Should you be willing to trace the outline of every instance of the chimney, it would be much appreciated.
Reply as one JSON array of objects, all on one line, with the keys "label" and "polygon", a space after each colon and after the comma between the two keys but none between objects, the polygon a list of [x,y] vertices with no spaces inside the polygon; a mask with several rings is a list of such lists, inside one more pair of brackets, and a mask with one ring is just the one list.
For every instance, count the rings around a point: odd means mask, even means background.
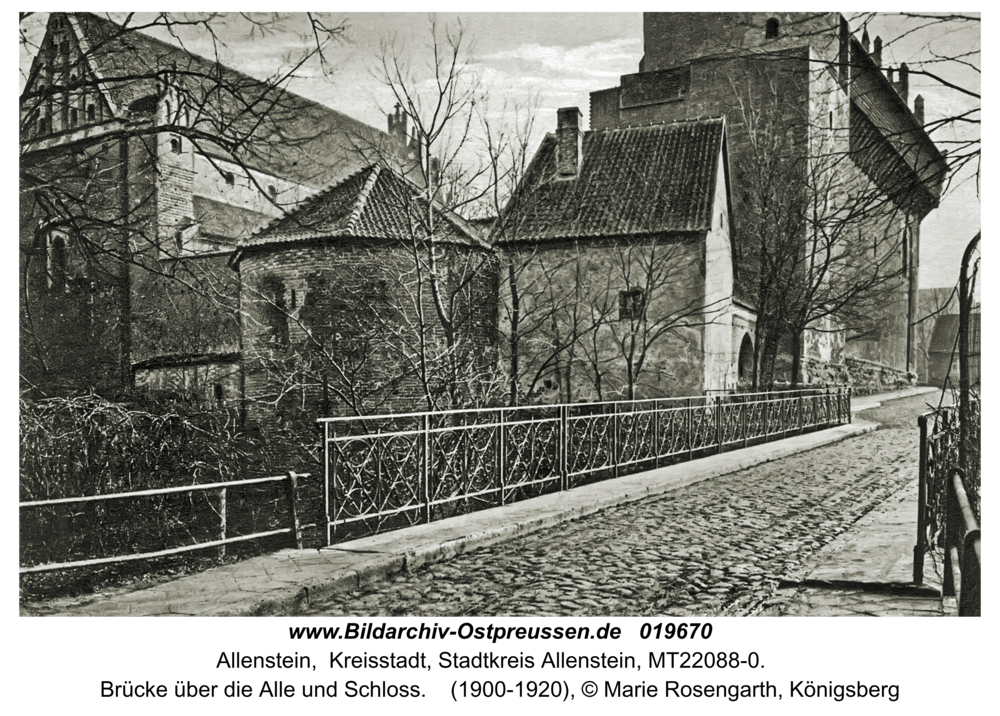
[{"label": "chimney", "polygon": [[914,102],[914,115],[921,126],[925,124],[924,111],[924,98],[920,95],[916,95]]},{"label": "chimney", "polygon": [[866,54],[870,52],[870,44],[869,35],[866,26],[863,30],[861,41],[862,46]]},{"label": "chimney", "polygon": [[582,133],[580,129],[581,111],[576,107],[557,109],[556,158],[557,175],[561,178],[575,178],[578,174],[582,161]]},{"label": "chimney", "polygon": [[871,54],[871,58],[877,67],[881,67],[882,59],[882,41],[879,35],[875,37],[873,45],[873,50]]},{"label": "chimney", "polygon": [[889,83],[895,88],[894,69],[895,68],[889,67],[886,70],[886,77]]},{"label": "chimney", "polygon": [[401,104],[397,102],[394,108],[395,114],[388,114],[388,132],[390,136],[395,136],[401,143],[405,143],[408,135],[407,130],[408,117],[406,112],[402,109]]},{"label": "chimney", "polygon": [[898,81],[895,86],[897,91],[897,92],[906,105],[908,102],[908,68],[905,62],[899,66]]}]

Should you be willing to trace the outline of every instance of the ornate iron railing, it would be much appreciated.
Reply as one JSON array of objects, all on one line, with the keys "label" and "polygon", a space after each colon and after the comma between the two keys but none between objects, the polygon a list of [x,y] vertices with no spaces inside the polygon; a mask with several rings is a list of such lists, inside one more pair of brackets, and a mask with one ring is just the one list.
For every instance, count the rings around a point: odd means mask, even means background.
[{"label": "ornate iron railing", "polygon": [[393,529],[499,505],[600,480],[799,433],[850,422],[850,389],[833,389],[559,405],[319,419],[323,431],[327,541]]},{"label": "ornate iron railing", "polygon": [[978,615],[980,600],[980,555],[981,505],[980,498],[981,470],[979,446],[980,438],[980,400],[971,400],[966,426],[967,442],[965,453],[968,465],[962,466],[959,423],[961,414],[957,407],[945,407],[918,416],[920,436],[917,542],[914,548],[913,580],[917,585],[923,582],[924,555],[940,547],[944,552],[943,596],[961,595],[959,601],[959,615]]}]

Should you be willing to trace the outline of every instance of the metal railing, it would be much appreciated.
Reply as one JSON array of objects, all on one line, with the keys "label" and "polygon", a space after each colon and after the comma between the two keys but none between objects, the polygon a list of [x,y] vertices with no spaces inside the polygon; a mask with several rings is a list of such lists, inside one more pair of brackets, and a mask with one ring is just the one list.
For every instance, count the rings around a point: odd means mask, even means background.
[{"label": "metal railing", "polygon": [[965,482],[965,472],[957,467],[951,470],[947,486],[947,502],[944,544],[945,553],[944,574],[942,593],[945,597],[957,596],[959,616],[981,616],[981,528],[971,504]]},{"label": "metal railing", "polygon": [[[292,536],[293,546],[302,549],[302,532],[295,500],[298,479],[310,476],[290,472],[285,475],[227,482],[24,502],[19,503],[20,510],[36,511],[33,519],[21,518],[22,536],[22,563],[30,546],[50,540],[58,541],[87,542],[86,551],[100,549],[105,540],[100,536],[101,528],[118,529],[126,522],[138,522],[141,526],[128,538],[146,543],[162,540],[167,532],[174,538],[191,537],[193,531],[210,532],[214,538],[180,546],[156,550],[140,550],[133,553],[60,562],[51,562],[20,567],[20,574],[116,563],[174,555],[201,549],[216,548],[220,559],[226,557],[226,545],[288,533]],[[247,490],[268,483],[284,483],[283,499],[286,503],[288,526],[229,537],[235,522],[248,522],[240,517],[246,510],[239,509],[234,520],[232,499],[234,492],[245,495]],[[108,504],[155,498],[162,501],[184,496],[188,498],[184,506],[172,505],[167,510],[162,503],[151,509],[126,510],[127,514],[106,515]],[[82,515],[86,524],[81,530],[52,529],[53,523],[65,523],[71,516],[56,514],[70,505],[79,510],[91,509],[93,514]],[[207,527],[206,513],[216,517],[215,526]],[[194,505],[194,495],[204,495],[203,504]],[[277,510],[271,510],[263,519],[272,521]],[[60,550],[71,552],[81,549],[61,545]],[[142,522],[151,527],[140,536]],[[192,522],[201,522],[199,529],[192,526]]]},{"label": "metal railing", "polygon": [[335,531],[353,536],[388,530],[490,507],[707,454],[850,422],[850,388],[630,401],[486,409],[319,419],[323,429],[325,506],[327,543],[332,545]]},{"label": "metal railing", "polygon": [[939,542],[945,523],[947,489],[946,484],[949,468],[958,465],[958,434],[953,424],[957,419],[957,411],[947,406],[918,416],[919,440],[919,469],[917,539],[914,549],[913,582],[918,585],[923,583],[924,556],[932,552]]},{"label": "metal railing", "polygon": [[979,408],[979,400],[971,402],[968,430],[970,434],[968,456],[971,475],[961,467],[959,411],[956,407],[940,408],[917,417],[920,436],[917,541],[914,550],[913,580],[916,585],[923,582],[924,555],[940,547],[944,549],[943,597],[959,596],[959,616],[980,614],[980,533]]}]

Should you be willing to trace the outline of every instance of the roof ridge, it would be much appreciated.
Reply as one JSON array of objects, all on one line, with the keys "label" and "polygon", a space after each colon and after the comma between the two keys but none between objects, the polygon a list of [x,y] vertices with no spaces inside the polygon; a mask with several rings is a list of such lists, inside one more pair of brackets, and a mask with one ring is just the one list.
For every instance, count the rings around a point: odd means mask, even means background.
[{"label": "roof ridge", "polygon": [[[112,25],[121,30],[126,31],[109,38],[103,38],[102,43],[120,39],[130,33],[140,34],[143,38],[173,52],[179,52],[206,63],[219,66],[245,79],[265,87],[269,87],[303,101],[313,106],[336,115],[352,123],[369,129],[387,137],[387,133],[327,105],[299,94],[277,84],[270,85],[265,81],[252,76],[221,61],[212,59],[160,39],[139,29],[127,27],[108,18],[104,18],[92,12],[67,12],[66,15],[76,18],[80,16],[87,16],[96,20],[101,23]],[[80,23],[81,31],[78,37],[86,35],[85,23]],[[86,37],[89,45],[90,38]],[[111,78],[111,82],[117,81]]]},{"label": "roof ridge", "polygon": [[365,208],[372,189],[377,181],[381,173],[381,168],[379,164],[370,165],[371,173],[360,190],[354,206],[351,211],[346,225],[340,233],[347,235],[353,234]]},{"label": "roof ridge", "polygon": [[273,218],[254,232],[248,237],[240,241],[241,244],[247,243],[254,238],[274,228],[276,224],[294,214],[311,206],[330,193],[353,179],[360,174],[373,168],[374,165],[366,165],[353,172],[339,181],[333,183],[323,189],[308,197],[298,205]]}]

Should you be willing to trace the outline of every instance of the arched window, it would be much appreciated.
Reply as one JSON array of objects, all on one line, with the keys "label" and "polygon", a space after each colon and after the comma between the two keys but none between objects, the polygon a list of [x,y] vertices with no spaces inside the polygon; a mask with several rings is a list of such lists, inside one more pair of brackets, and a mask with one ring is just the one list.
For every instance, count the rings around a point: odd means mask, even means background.
[{"label": "arched window", "polygon": [[178,154],[182,152],[182,142],[181,138],[176,136],[171,136],[170,143],[171,151]]},{"label": "arched window", "polygon": [[753,377],[753,345],[749,334],[745,334],[741,344],[738,359],[738,385],[741,387],[748,386],[752,383]]},{"label": "arched window", "polygon": [[268,188],[268,194],[271,200],[275,200],[277,195],[277,191],[275,187],[273,185],[269,185]]},{"label": "arched window", "polygon": [[96,118],[96,108],[94,104],[89,104],[86,111],[87,113],[87,120],[93,122]]},{"label": "arched window", "polygon": [[779,30],[779,19],[771,17],[766,21],[765,32],[765,38],[768,39],[777,38]]}]

